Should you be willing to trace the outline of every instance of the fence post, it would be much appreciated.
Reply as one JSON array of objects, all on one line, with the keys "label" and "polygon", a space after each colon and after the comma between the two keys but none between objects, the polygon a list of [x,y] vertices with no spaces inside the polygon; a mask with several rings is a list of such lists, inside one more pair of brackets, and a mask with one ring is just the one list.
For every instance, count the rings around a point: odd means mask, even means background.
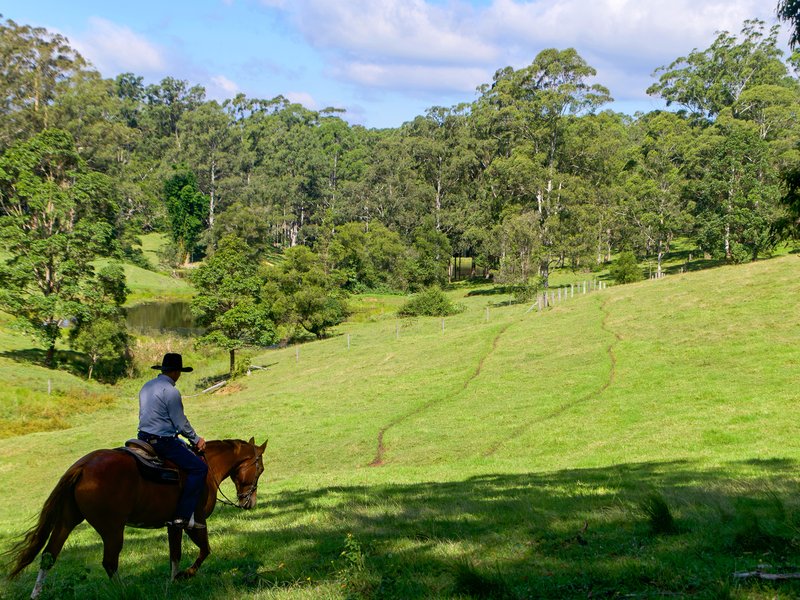
[{"label": "fence post", "polygon": [[348,351],[350,348],[350,335],[348,332],[347,337],[347,345]]},{"label": "fence post", "polygon": [[299,350],[299,346],[296,346],[296,362],[299,362],[299,355],[300,351]]}]

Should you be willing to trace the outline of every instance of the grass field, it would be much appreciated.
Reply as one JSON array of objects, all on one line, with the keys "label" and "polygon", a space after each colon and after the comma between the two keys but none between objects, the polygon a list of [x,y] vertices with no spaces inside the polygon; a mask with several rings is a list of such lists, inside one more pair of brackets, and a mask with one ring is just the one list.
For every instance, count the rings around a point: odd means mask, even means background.
[{"label": "grass field", "polygon": [[[257,509],[246,513],[222,506],[209,522],[213,553],[194,580],[170,584],[165,532],[128,529],[118,583],[105,580],[98,535],[84,524],[73,534],[49,578],[42,598],[600,598],[800,598],[798,582],[734,578],[739,571],[794,572],[800,570],[800,531],[798,410],[800,256],[789,255],[743,266],[715,268],[579,295],[540,313],[486,288],[457,287],[451,294],[466,310],[447,319],[396,320],[390,309],[403,301],[399,297],[362,296],[356,318],[327,340],[256,354],[254,363],[266,367],[212,395],[192,396],[224,369],[224,358],[193,353],[198,371],[181,380],[187,412],[198,430],[208,438],[270,438]],[[136,390],[144,378],[120,388],[84,388],[108,400],[72,409],[68,428],[0,438],[0,548],[26,529],[63,470],[92,448],[117,446],[136,432]],[[27,346],[0,322],[0,374],[40,385],[51,373],[17,360]],[[0,589],[0,598],[26,597],[33,585],[34,567]],[[61,385],[83,386],[77,378]]]}]

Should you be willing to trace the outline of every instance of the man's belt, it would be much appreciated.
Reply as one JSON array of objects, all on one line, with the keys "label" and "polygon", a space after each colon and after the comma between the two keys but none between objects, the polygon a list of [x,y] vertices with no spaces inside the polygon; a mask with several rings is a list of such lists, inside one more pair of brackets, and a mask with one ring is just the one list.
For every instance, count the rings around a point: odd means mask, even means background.
[{"label": "man's belt", "polygon": [[139,431],[138,436],[145,439],[145,441],[156,440],[156,441],[164,439],[173,439],[177,438],[177,434],[165,436],[161,436],[144,431]]}]

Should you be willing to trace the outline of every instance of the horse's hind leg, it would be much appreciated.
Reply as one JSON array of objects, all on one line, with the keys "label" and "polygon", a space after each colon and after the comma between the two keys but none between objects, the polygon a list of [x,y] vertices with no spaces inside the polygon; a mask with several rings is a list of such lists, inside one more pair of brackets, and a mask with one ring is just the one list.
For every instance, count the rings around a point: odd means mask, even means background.
[{"label": "horse's hind leg", "polygon": [[210,554],[210,549],[208,541],[208,530],[204,527],[202,528],[190,528],[186,530],[189,537],[199,548],[199,554],[195,562],[187,570],[178,573],[177,578],[188,578],[194,576],[201,565]]},{"label": "horse's hind leg", "polygon": [[42,590],[47,573],[54,563],[72,530],[83,521],[83,517],[77,507],[67,505],[63,511],[61,517],[55,525],[41,556],[40,568],[34,588],[30,598],[37,598]]},{"label": "horse's hind leg", "polygon": [[112,578],[117,572],[119,565],[119,556],[122,550],[124,533],[124,524],[109,524],[99,529],[95,527],[102,538],[104,547],[102,564],[109,578]]}]

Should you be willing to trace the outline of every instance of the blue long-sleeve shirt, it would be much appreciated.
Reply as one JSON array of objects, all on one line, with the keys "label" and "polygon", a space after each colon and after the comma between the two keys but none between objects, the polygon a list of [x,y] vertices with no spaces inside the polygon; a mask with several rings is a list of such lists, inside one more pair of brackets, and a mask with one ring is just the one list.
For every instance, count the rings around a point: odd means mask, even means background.
[{"label": "blue long-sleeve shirt", "polygon": [[200,438],[192,427],[185,415],[181,396],[172,378],[162,373],[144,385],[139,394],[139,430],[158,436],[172,436],[180,434],[196,444]]}]

